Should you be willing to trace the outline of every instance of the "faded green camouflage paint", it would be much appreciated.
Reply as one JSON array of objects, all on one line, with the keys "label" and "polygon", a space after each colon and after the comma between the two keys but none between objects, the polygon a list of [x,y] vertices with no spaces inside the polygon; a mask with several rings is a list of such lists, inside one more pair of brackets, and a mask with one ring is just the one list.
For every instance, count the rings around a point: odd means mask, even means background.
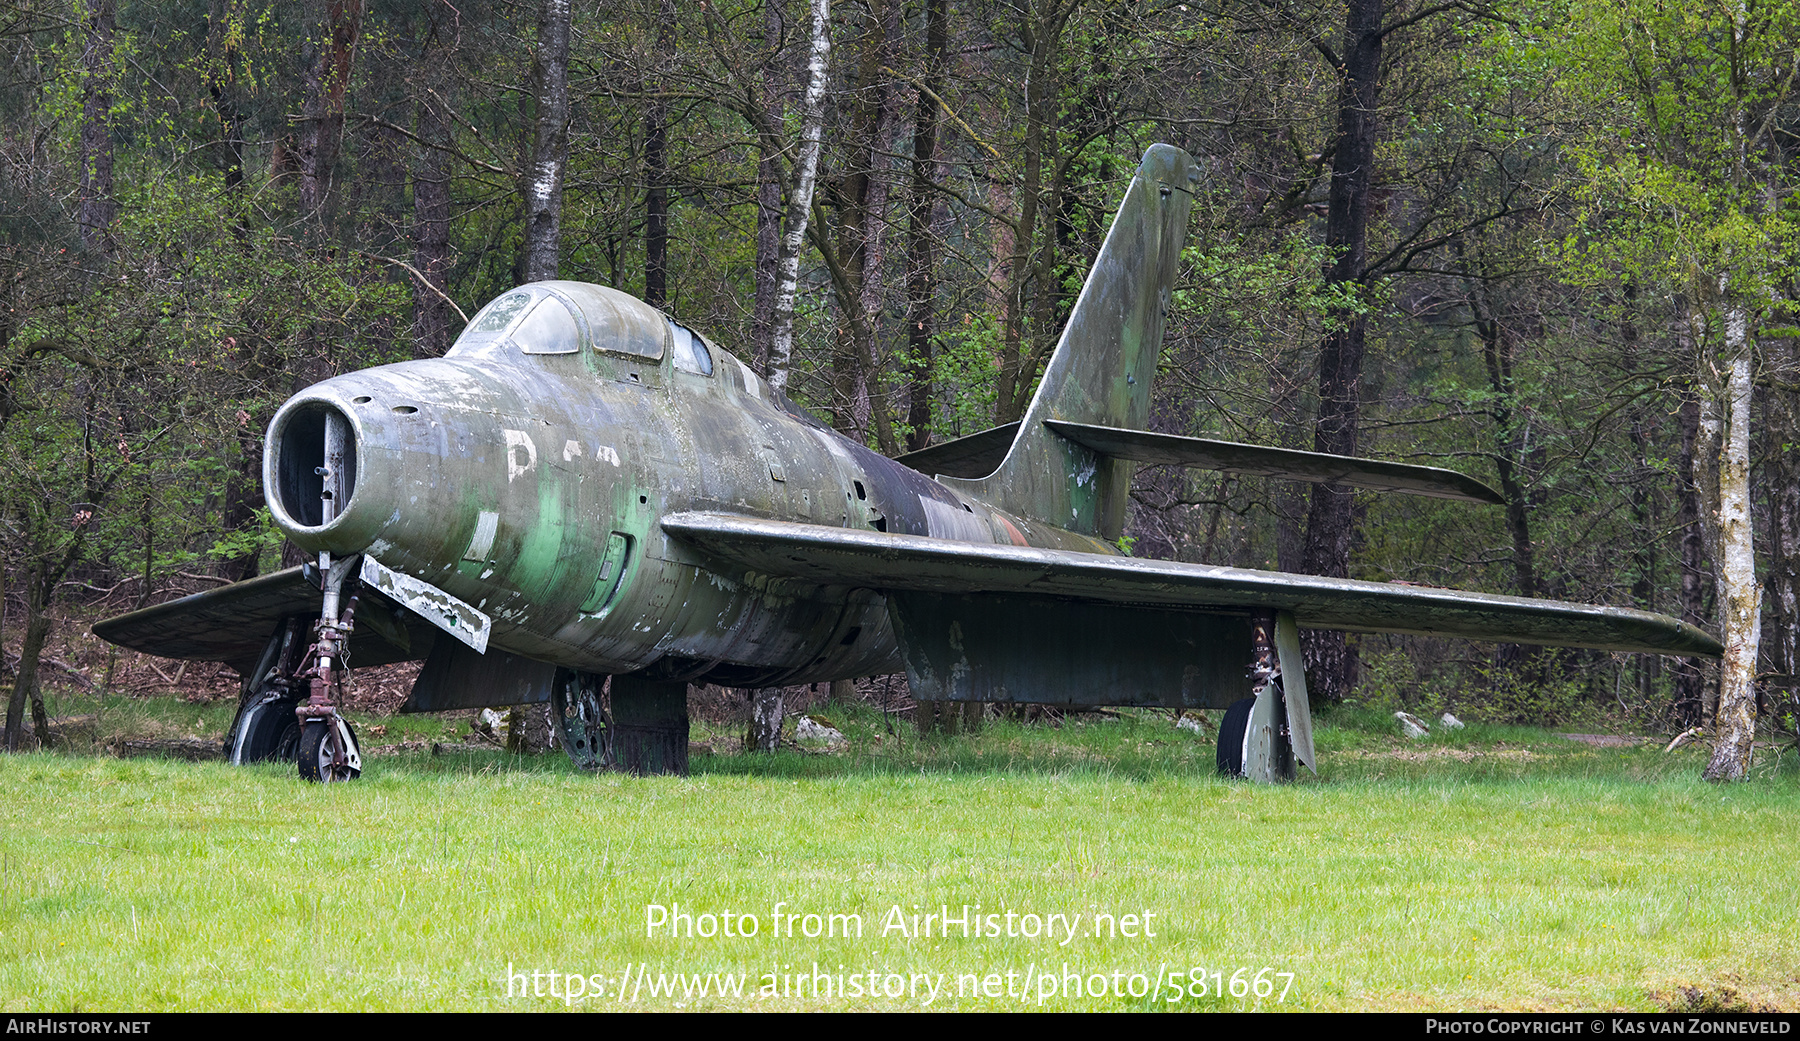
[{"label": "faded green camouflage paint", "polygon": [[[712,374],[678,370],[663,317],[640,302],[601,287],[552,282],[525,290],[599,312],[580,325],[620,330],[634,342],[584,340],[573,354],[525,354],[513,343],[460,344],[443,360],[403,363],[339,377],[309,389],[285,406],[271,427],[266,473],[278,522],[307,550],[371,554],[388,567],[436,585],[493,617],[492,646],[518,655],[594,672],[737,684],[817,681],[899,668],[885,600],[865,589],[808,583],[718,565],[665,534],[655,521],[670,513],[704,508],[799,523],[1112,553],[1104,542],[992,509],[856,445],[781,402],[739,361],[711,346]],[[346,416],[358,450],[354,492],[331,525],[304,524],[303,440],[289,437],[297,418],[329,407]],[[604,610],[590,610],[614,583],[600,574],[614,535],[630,539],[623,575]],[[491,547],[468,562],[485,513],[493,514]]]}]

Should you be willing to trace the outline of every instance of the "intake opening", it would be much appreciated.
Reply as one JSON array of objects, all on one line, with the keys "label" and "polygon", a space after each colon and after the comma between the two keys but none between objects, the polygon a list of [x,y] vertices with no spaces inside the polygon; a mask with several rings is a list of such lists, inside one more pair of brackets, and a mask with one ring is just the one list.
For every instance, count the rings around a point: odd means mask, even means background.
[{"label": "intake opening", "polygon": [[292,520],[305,527],[321,527],[344,512],[354,494],[357,467],[356,439],[349,421],[336,407],[323,403],[308,403],[295,410],[287,419],[277,445],[276,495],[283,510]]}]

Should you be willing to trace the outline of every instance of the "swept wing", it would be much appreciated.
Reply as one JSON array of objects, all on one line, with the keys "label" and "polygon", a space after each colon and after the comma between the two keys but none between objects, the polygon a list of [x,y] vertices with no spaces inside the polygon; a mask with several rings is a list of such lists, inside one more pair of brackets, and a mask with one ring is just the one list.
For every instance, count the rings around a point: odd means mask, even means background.
[{"label": "swept wing", "polygon": [[1303,627],[1365,632],[1394,632],[1615,651],[1719,656],[1721,643],[1695,626],[1652,612],[1393,583],[1373,582],[1013,546],[972,543],[803,524],[708,512],[687,512],[663,517],[662,528],[712,557],[761,574],[825,585],[958,595],[994,594],[1122,606],[1220,610],[1262,608],[1291,612]]},{"label": "swept wing", "polygon": [[[251,671],[280,620],[295,615],[318,616],[323,594],[298,566],[104,620],[94,626],[95,635],[121,646],[166,658],[227,662],[243,674]],[[434,627],[373,590],[366,591],[355,615],[358,626],[350,645],[351,660],[358,666],[371,666],[426,657],[437,635]]]}]

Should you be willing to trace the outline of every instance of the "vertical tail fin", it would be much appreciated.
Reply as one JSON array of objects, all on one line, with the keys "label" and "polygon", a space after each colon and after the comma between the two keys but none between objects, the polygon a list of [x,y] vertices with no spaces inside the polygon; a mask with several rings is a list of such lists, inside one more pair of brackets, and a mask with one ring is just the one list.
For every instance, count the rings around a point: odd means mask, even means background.
[{"label": "vertical tail fin", "polygon": [[1149,148],[1122,202],[1005,460],[993,474],[979,479],[940,478],[944,483],[1016,514],[1073,531],[1113,540],[1121,534],[1132,463],[1108,457],[1061,437],[1043,424],[1047,420],[1140,429],[1147,424],[1150,388],[1160,356],[1165,316],[1183,245],[1199,169],[1188,153],[1161,143]]}]

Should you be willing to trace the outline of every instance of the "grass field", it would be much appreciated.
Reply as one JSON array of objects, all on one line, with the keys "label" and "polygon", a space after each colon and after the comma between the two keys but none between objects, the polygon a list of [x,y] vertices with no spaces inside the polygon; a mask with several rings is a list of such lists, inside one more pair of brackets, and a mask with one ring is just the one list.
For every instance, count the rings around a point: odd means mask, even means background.
[{"label": "grass field", "polygon": [[[1342,711],[1321,725],[1322,776],[1288,786],[1255,787],[1212,777],[1212,745],[1151,712],[1051,726],[995,723],[978,736],[921,741],[872,709],[829,710],[853,741],[844,754],[698,755],[689,779],[578,775],[560,757],[472,751],[375,757],[357,784],[313,788],[284,768],[51,754],[0,757],[0,1001],[8,1010],[825,1008],[1264,1009],[1629,1009],[1800,1006],[1800,928],[1793,913],[1800,772],[1768,752],[1755,781],[1723,788],[1699,782],[1699,753],[1588,747],[1533,730],[1479,727],[1418,743],[1398,739],[1380,714]],[[203,731],[221,725],[214,710],[173,703],[162,711]],[[948,937],[936,920],[913,922],[948,905]]]}]

